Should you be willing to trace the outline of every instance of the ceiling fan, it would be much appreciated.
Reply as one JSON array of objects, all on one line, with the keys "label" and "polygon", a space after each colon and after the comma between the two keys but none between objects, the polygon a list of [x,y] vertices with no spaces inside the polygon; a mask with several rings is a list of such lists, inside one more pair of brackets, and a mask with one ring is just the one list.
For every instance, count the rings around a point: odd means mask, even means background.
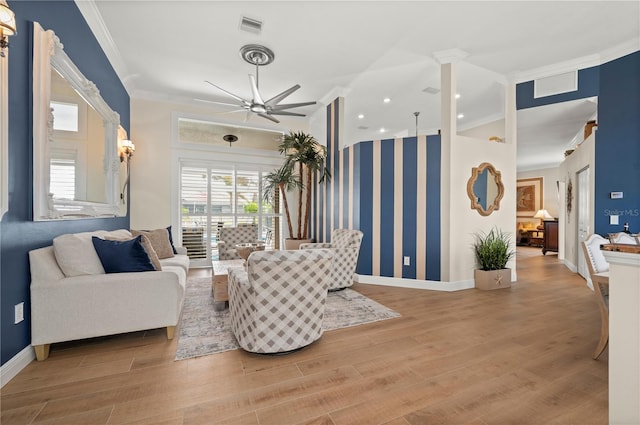
[{"label": "ceiling fan", "polygon": [[317,104],[315,101],[298,103],[282,104],[278,104],[283,100],[302,86],[297,84],[275,96],[265,101],[262,97],[259,91],[258,71],[260,66],[264,66],[274,61],[275,56],[272,50],[264,46],[255,44],[250,44],[242,47],[240,53],[243,59],[256,67],[255,77],[249,73],[252,95],[252,100],[245,99],[228,91],[217,85],[209,81],[204,81],[238,101],[240,103],[227,103],[221,102],[207,101],[216,104],[228,106],[242,107],[237,112],[246,110],[248,114],[254,113],[261,117],[277,123],[281,122],[273,115],[304,116],[304,114],[287,111],[289,109]]}]

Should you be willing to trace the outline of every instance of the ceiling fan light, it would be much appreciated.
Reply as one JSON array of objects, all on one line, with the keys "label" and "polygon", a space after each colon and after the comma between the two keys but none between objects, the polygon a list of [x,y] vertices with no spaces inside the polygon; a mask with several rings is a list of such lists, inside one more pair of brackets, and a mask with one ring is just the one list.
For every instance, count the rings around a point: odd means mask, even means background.
[{"label": "ceiling fan light", "polygon": [[250,106],[250,110],[255,113],[266,113],[267,111],[266,107],[264,105],[254,104]]}]

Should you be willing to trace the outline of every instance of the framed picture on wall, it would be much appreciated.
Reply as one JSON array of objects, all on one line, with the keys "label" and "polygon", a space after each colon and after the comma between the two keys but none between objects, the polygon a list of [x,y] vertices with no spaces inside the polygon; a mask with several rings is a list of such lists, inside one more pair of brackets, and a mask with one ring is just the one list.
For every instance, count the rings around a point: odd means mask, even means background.
[{"label": "framed picture on wall", "polygon": [[533,217],[538,210],[542,209],[542,200],[543,178],[541,177],[534,178],[518,179],[517,182],[517,195],[516,204],[517,216],[522,217]]}]

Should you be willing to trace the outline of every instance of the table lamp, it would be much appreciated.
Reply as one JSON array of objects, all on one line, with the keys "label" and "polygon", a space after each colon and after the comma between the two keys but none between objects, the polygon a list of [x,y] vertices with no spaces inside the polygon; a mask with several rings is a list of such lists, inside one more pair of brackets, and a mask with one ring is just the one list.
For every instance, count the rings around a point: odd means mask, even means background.
[{"label": "table lamp", "polygon": [[534,218],[539,218],[540,220],[540,224],[537,228],[539,229],[537,230],[542,230],[544,226],[542,221],[552,219],[554,218],[548,213],[549,212],[545,209],[541,209],[537,211],[537,212],[534,216]]}]

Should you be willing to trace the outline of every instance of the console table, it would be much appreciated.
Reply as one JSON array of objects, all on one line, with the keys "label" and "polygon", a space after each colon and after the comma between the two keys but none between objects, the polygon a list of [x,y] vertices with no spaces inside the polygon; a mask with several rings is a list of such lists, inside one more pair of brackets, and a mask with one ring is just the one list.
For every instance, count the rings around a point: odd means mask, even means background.
[{"label": "console table", "polygon": [[552,220],[547,220],[543,222],[544,224],[544,230],[543,247],[542,251],[544,256],[548,252],[558,252],[558,221]]}]

